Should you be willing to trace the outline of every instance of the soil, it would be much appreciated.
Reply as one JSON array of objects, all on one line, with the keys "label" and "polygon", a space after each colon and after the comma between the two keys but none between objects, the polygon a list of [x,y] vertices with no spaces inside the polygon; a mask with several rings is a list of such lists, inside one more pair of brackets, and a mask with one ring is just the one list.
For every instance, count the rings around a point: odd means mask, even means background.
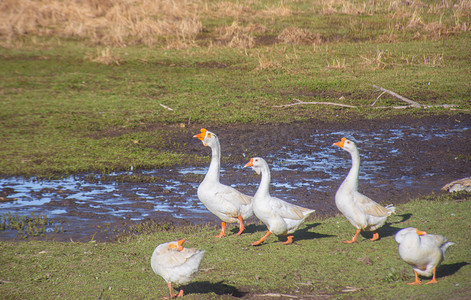
[{"label": "soil", "polygon": [[[429,136],[422,141],[415,135],[405,133],[403,137],[394,142],[394,147],[399,149],[400,154],[393,157],[383,150],[374,151],[375,145],[361,145],[365,148],[370,148],[368,160],[384,160],[388,170],[377,170],[385,173],[384,179],[379,174],[375,181],[361,180],[359,189],[373,199],[383,204],[397,204],[406,202],[418,196],[445,193],[439,189],[451,181],[470,176],[471,170],[471,117],[468,113],[455,115],[427,116],[416,117],[400,116],[379,120],[351,119],[347,122],[325,122],[314,119],[306,122],[298,122],[287,124],[234,124],[224,125],[192,124],[182,128],[168,126],[168,129],[177,133],[171,135],[180,150],[190,154],[210,156],[209,151],[196,139],[189,141],[188,137],[199,132],[200,128],[204,127],[219,134],[223,154],[222,168],[235,164],[240,165],[246,162],[253,156],[269,157],[271,153],[291,152],[309,155],[332,145],[316,144],[311,137],[313,132],[360,131],[364,134],[373,134],[379,131],[388,132],[398,127],[398,124],[418,129],[435,127],[444,128],[444,132],[450,128],[464,128],[459,135],[449,139],[442,136]],[[78,224],[80,230],[72,230],[59,234],[48,234],[45,239],[84,241],[94,239],[100,241],[112,241],[117,233],[128,228],[132,221],[109,217],[99,211],[83,211],[77,201],[64,201],[59,204],[67,208],[66,216],[70,224]],[[317,215],[330,216],[339,214],[334,202],[335,191],[343,179],[330,181],[326,188],[312,195],[308,186],[286,190],[278,189],[277,197],[289,195],[289,199],[295,199],[298,205],[315,209]],[[209,212],[202,217],[174,218],[167,212],[153,211],[145,221],[151,221],[157,224],[177,226],[198,223],[207,223],[218,224],[219,220]],[[227,184],[237,181],[247,188],[241,192],[252,193],[254,181],[258,185],[259,177],[251,172],[246,172],[240,177],[240,169],[228,169],[220,180]],[[291,165],[285,170],[272,172],[273,180],[285,180],[290,182],[300,180],[304,175],[297,165]],[[169,179],[192,182],[200,182],[203,176],[191,176],[182,180],[182,174],[170,170],[159,170],[166,173]],[[412,175],[419,180],[420,184],[401,187],[389,178],[400,178]],[[141,201],[136,196],[136,202],[130,206],[136,209],[152,209],[147,202]],[[350,158],[340,150],[339,155],[345,159],[345,168],[339,171],[346,175],[350,166]],[[326,173],[316,172],[308,175],[328,179]],[[124,182],[119,184],[122,191],[136,182]],[[187,194],[196,193],[194,186],[186,184]],[[1,197],[5,198],[12,192],[10,188],[4,188]],[[103,231],[103,220],[110,222],[109,230]],[[167,190],[156,188],[154,194],[170,193]],[[155,126],[148,126],[139,130],[155,130]],[[175,198],[175,207],[179,206],[179,198]],[[270,163],[276,158],[266,159]],[[119,134],[114,131],[109,133],[113,135]],[[60,194],[67,191],[55,191]],[[192,163],[186,165],[191,167]]]}]

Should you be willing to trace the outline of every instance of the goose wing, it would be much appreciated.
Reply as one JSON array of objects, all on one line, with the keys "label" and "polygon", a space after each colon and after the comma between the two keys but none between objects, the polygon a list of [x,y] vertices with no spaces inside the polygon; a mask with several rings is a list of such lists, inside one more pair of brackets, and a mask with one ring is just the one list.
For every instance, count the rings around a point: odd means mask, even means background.
[{"label": "goose wing", "polygon": [[312,211],[311,210],[295,205],[274,197],[272,198],[273,204],[273,210],[279,215],[283,218],[295,220],[300,220],[304,218],[305,217],[305,213]]},{"label": "goose wing", "polygon": [[252,201],[252,197],[244,194],[229,186],[221,185],[222,187],[215,194],[220,200],[232,203],[238,205],[249,205]]},{"label": "goose wing", "polygon": [[358,192],[355,192],[353,198],[356,205],[365,213],[372,216],[378,217],[382,217],[389,216],[391,212],[390,210],[380,205],[379,204],[368,197]]}]

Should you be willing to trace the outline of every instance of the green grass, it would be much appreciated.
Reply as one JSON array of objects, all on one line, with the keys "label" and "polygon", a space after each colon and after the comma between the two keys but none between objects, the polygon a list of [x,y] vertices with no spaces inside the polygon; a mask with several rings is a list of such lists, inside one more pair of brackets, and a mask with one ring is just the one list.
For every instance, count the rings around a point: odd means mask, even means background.
[{"label": "green grass", "polygon": [[[469,234],[471,227],[471,200],[466,193],[456,196],[435,196],[414,200],[398,207],[397,214],[390,217],[389,222],[380,232],[382,238],[374,243],[366,240],[350,245],[342,244],[342,240],[350,239],[354,232],[353,227],[342,217],[319,219],[315,216],[305,222],[295,234],[295,244],[283,245],[273,236],[257,248],[248,244],[259,239],[266,230],[265,226],[254,224],[249,226],[246,233],[239,237],[231,233],[223,239],[214,238],[219,229],[205,225],[175,228],[169,227],[158,227],[156,232],[137,235],[124,235],[115,243],[99,243],[92,241],[88,243],[27,241],[23,242],[0,242],[1,257],[0,262],[0,291],[3,298],[34,298],[38,299],[65,298],[130,298],[147,299],[167,296],[167,286],[163,279],[154,274],[150,266],[150,257],[154,248],[161,243],[179,238],[187,238],[186,246],[207,250],[199,274],[185,289],[189,299],[212,299],[274,293],[302,296],[326,296],[334,298],[383,298],[452,299],[469,296],[471,289],[471,263]],[[399,257],[393,235],[399,228],[416,227],[431,233],[441,234],[457,244],[449,248],[445,259],[438,271],[438,285],[407,286],[407,282],[413,281],[413,270]]]},{"label": "green grass", "polygon": [[[130,165],[145,167],[159,167],[182,163],[193,159],[180,146],[173,147],[176,134],[192,134],[188,131],[171,130],[181,124],[212,124],[288,122],[317,118],[327,120],[357,116],[374,119],[401,114],[417,116],[428,114],[458,113],[443,109],[412,110],[376,109],[368,107],[379,94],[374,92],[373,84],[387,88],[422,104],[455,104],[469,112],[470,76],[469,45],[471,41],[469,33],[437,41],[404,42],[391,44],[369,43],[344,43],[323,45],[318,47],[277,45],[240,51],[235,49],[214,49],[172,50],[118,49],[124,59],[121,65],[107,66],[82,59],[83,53],[92,50],[72,42],[50,49],[25,51],[0,48],[0,87],[1,91],[0,134],[2,141],[0,145],[0,175],[38,175],[43,176],[77,172],[128,169]],[[294,99],[343,103],[358,106],[352,109],[329,106],[307,105],[280,109],[272,106],[293,103]],[[376,105],[383,106],[404,105],[400,101],[384,95]],[[147,145],[137,146],[132,142],[137,139],[147,140]],[[261,61],[271,66],[265,69],[260,69]],[[339,68],[332,67],[339,61],[344,64]],[[163,108],[160,104],[170,107],[173,111]],[[79,46],[83,52],[76,53]]]},{"label": "green grass", "polygon": [[[219,124],[291,122],[314,118],[339,121],[350,118],[382,119],[389,116],[469,113],[471,106],[470,96],[471,68],[470,35],[471,10],[464,0],[453,6],[437,1],[427,1],[413,7],[402,3],[339,0],[313,3],[309,1],[281,2],[228,1],[222,6],[211,0],[198,15],[205,29],[193,39],[191,47],[171,48],[172,37],[164,38],[160,44],[149,47],[133,43],[126,47],[96,44],[86,37],[78,38],[28,34],[7,36],[0,50],[0,176],[51,176],[90,171],[126,170],[131,167],[156,168],[185,163],[199,159],[187,153],[176,135],[192,135],[191,130],[179,129],[181,124],[185,126]],[[419,110],[376,109],[369,106],[377,97],[373,84],[386,88],[425,105],[456,104],[457,110],[438,108]],[[319,35],[320,42],[305,42],[294,40],[290,44],[276,39],[287,26]],[[239,27],[234,36],[255,39],[253,47],[229,47],[229,41],[224,41],[220,29],[231,25],[235,20]],[[324,105],[302,105],[280,109],[273,106],[291,103],[295,100],[332,102],[353,105],[358,108],[342,108]],[[376,105],[390,107],[405,104],[385,94]],[[113,58],[108,65],[100,62],[99,58]],[[252,25],[260,26],[263,30],[249,30]],[[279,8],[289,10],[288,14],[278,13]],[[137,146],[133,141],[137,139],[144,141]],[[173,109],[168,111],[161,104]],[[197,7],[203,4],[195,0]]]}]

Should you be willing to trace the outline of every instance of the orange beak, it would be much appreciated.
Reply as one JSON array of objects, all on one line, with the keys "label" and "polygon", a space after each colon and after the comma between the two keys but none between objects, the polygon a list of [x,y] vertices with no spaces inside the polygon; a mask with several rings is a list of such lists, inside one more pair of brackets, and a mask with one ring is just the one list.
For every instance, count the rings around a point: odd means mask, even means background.
[{"label": "orange beak", "polygon": [[193,136],[194,138],[198,138],[198,139],[202,140],[204,139],[206,135],[206,131],[208,131],[204,128],[202,128],[201,131],[202,132],[198,134]]},{"label": "orange beak", "polygon": [[245,167],[249,167],[253,166],[253,158],[251,158],[249,162],[246,164],[245,163],[244,169]]},{"label": "orange beak", "polygon": [[341,141],[338,142],[333,144],[333,146],[339,146],[337,147],[343,148],[344,144],[344,142],[347,140],[344,136],[341,140]]},{"label": "orange beak", "polygon": [[182,251],[183,249],[183,245],[182,247],[183,243],[187,240],[185,239],[184,239],[177,241],[178,244],[177,251]]},{"label": "orange beak", "polygon": [[416,232],[419,236],[427,234],[425,231],[421,231],[417,229],[416,228]]}]

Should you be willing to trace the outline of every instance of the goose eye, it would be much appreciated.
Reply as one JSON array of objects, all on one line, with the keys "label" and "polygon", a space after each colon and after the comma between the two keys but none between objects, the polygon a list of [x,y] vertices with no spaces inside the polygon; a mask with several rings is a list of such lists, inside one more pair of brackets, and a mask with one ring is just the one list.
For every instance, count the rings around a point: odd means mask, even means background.
[{"label": "goose eye", "polygon": [[211,137],[211,133],[208,133],[207,136],[209,139]]}]

